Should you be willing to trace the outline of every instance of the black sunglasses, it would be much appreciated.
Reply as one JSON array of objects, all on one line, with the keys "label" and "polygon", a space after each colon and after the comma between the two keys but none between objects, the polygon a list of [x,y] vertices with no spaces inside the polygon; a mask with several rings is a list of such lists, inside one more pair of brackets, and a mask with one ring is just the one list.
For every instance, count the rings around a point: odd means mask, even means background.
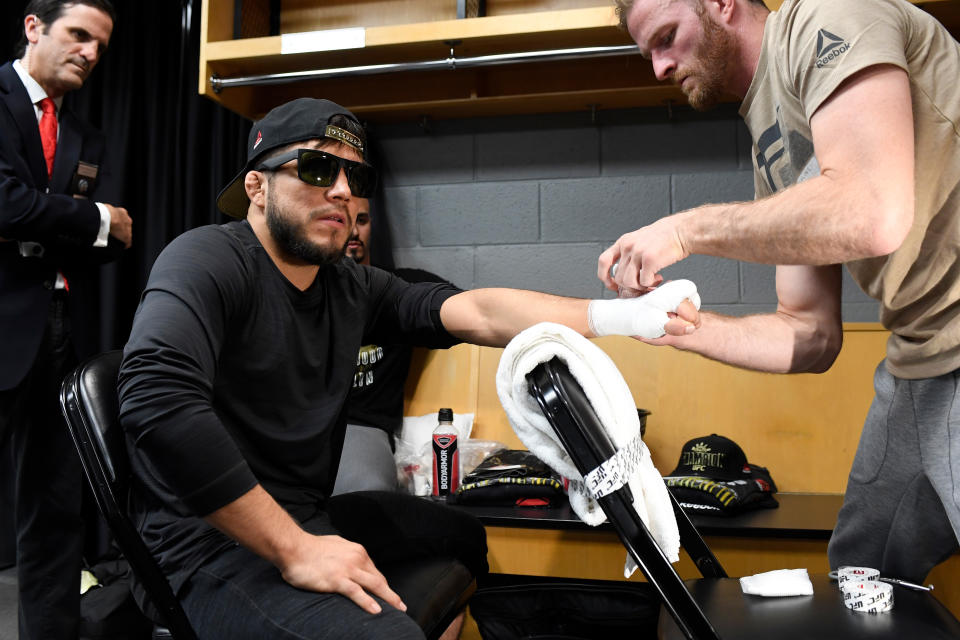
[{"label": "black sunglasses", "polygon": [[335,155],[313,149],[299,148],[269,159],[256,166],[254,170],[275,170],[292,159],[297,159],[297,171],[299,179],[313,186],[322,187],[329,187],[335,183],[341,169],[345,171],[349,187],[353,196],[366,198],[373,197],[377,182],[377,172],[371,165],[342,158]]}]

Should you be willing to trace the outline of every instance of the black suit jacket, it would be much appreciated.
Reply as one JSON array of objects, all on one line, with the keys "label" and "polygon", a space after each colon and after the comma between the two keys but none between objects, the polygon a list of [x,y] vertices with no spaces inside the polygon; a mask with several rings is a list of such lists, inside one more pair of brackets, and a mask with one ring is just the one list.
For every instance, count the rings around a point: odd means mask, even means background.
[{"label": "black suit jacket", "polygon": [[[45,326],[47,313],[58,269],[68,279],[71,328],[78,357],[83,357],[97,348],[98,320],[97,266],[118,256],[124,248],[112,235],[106,248],[92,247],[99,229],[100,215],[94,201],[98,193],[104,194],[107,177],[103,169],[104,141],[100,133],[63,107],[59,114],[59,138],[52,177],[48,180],[35,111],[26,90],[11,63],[0,66],[0,235],[5,241],[0,242],[0,390],[13,388],[21,381],[36,357]],[[88,182],[86,194],[90,199],[72,197],[78,186],[75,177],[80,161],[99,167],[97,180]],[[40,243],[44,250],[42,257],[21,257],[17,240]]]}]

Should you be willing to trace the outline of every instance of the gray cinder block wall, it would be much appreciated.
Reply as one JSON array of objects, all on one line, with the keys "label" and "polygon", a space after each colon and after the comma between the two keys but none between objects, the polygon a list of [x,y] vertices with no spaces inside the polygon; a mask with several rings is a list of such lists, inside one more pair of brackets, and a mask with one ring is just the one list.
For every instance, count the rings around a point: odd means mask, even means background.
[{"label": "gray cinder block wall", "polygon": [[[428,269],[463,287],[518,287],[587,298],[610,296],[596,277],[598,255],[621,235],[672,213],[705,203],[753,199],[750,139],[733,106],[728,106],[704,115],[685,107],[590,112],[379,125],[372,130],[380,144],[384,174],[384,198],[396,265]],[[667,279],[688,278],[697,283],[706,309],[737,315],[774,310],[776,299],[773,267],[704,256],[694,256],[663,271]],[[877,303],[865,295],[844,270],[843,311],[844,321],[877,321]]]}]

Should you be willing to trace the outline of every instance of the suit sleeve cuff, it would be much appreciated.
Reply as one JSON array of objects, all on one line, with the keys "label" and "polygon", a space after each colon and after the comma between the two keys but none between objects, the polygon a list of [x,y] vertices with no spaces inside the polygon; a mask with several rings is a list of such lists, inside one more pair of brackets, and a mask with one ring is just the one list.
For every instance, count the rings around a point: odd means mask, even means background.
[{"label": "suit sleeve cuff", "polygon": [[111,218],[110,212],[103,203],[95,202],[96,205],[100,213],[100,222],[98,234],[93,245],[95,247],[106,247],[108,244],[108,240]]}]

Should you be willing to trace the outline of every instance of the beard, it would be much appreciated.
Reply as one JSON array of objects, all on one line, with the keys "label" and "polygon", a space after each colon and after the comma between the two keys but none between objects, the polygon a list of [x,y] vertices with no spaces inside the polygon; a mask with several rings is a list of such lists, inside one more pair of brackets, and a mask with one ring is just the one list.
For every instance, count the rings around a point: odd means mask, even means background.
[{"label": "beard", "polygon": [[678,79],[691,75],[696,82],[686,94],[689,104],[696,110],[705,111],[715,106],[725,94],[725,84],[728,66],[735,53],[736,45],[733,37],[702,10],[698,12],[703,31],[703,39],[697,48],[694,67],[676,71],[674,77]]},{"label": "beard", "polygon": [[292,220],[273,200],[272,196],[268,192],[265,210],[265,218],[267,227],[278,246],[289,255],[310,264],[322,266],[334,264],[341,260],[345,254],[347,243],[346,239],[339,247],[333,246],[326,246],[310,241],[305,232],[303,225],[297,225]]},{"label": "beard", "polygon": [[[355,260],[358,264],[363,262],[366,257],[366,244],[361,243],[359,247],[353,248],[346,248],[346,255],[351,258]],[[349,239],[348,242],[349,245]]]}]

